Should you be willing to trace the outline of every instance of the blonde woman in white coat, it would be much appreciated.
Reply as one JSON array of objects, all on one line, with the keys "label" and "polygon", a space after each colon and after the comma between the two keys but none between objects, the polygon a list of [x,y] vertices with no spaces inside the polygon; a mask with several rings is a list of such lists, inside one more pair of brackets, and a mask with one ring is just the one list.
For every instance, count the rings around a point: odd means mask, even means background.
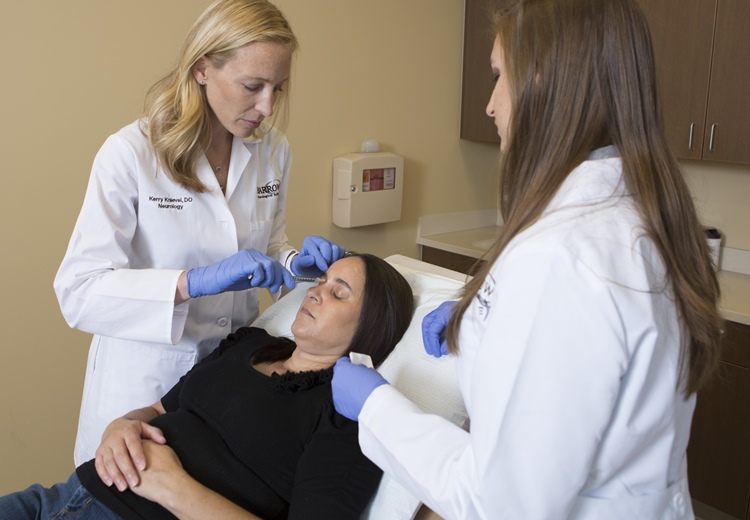
[{"label": "blonde woman in white coat", "polygon": [[214,349],[225,335],[252,321],[258,312],[257,288],[266,288],[276,294],[282,285],[294,287],[293,274],[317,275],[344,253],[341,248],[320,237],[307,237],[299,253],[287,243],[284,214],[292,155],[285,137],[271,126],[289,76],[296,39],[282,13],[267,0],[218,0],[206,9],[189,32],[176,68],[152,87],[146,100],[146,116],[120,130],[106,141],[95,158],[83,206],[54,284],[64,318],[71,326],[94,334],[89,355],[75,451],[76,463],[92,458],[106,424],[126,411],[160,398],[190,367]]},{"label": "blonde woman in white coat", "polygon": [[696,392],[711,374],[717,361],[721,322],[716,309],[718,286],[689,193],[663,136],[655,88],[654,68],[647,23],[634,0],[501,0],[495,21],[496,37],[490,60],[496,83],[486,111],[495,121],[502,144],[501,203],[505,222],[502,233],[458,302],[445,302],[422,321],[426,349],[431,355],[457,354],[458,377],[471,422],[468,432],[420,410],[373,371],[338,360],[333,381],[334,402],[339,412],[359,421],[362,451],[445,519],[692,519],[687,481],[686,452]]}]

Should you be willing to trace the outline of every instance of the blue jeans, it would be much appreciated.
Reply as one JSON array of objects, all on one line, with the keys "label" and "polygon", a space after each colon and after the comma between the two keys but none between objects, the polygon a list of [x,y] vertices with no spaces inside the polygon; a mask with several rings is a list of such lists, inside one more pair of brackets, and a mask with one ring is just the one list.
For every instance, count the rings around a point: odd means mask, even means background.
[{"label": "blue jeans", "polygon": [[118,520],[119,516],[95,499],[81,483],[74,471],[67,482],[56,484],[49,488],[45,488],[39,484],[35,484],[23,491],[0,497],[0,518],[11,520],[31,519],[52,520],[74,519],[79,520]]}]

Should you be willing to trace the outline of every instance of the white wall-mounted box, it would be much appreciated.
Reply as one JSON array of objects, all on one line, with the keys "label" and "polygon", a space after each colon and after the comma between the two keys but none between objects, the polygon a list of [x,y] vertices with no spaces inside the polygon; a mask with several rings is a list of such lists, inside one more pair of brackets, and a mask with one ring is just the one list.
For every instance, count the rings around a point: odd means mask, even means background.
[{"label": "white wall-mounted box", "polygon": [[332,203],[333,223],[340,227],[347,228],[396,221],[400,219],[403,190],[404,164],[403,157],[389,152],[377,152],[373,153],[352,153],[333,159],[333,190]]}]

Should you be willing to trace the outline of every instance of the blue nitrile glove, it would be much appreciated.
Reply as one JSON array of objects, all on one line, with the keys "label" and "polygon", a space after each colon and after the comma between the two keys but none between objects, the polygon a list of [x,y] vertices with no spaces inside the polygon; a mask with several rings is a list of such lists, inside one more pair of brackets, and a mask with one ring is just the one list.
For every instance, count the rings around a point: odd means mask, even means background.
[{"label": "blue nitrile glove", "polygon": [[304,238],[301,250],[299,254],[293,258],[291,265],[292,272],[297,275],[308,276],[319,276],[327,271],[330,265],[345,255],[345,249],[323,237],[312,235]]},{"label": "blue nitrile glove", "polygon": [[290,288],[294,287],[295,283],[290,273],[277,261],[254,249],[246,249],[208,266],[198,267],[191,269],[187,272],[187,284],[189,296],[193,298],[202,296],[218,294],[227,291],[236,291],[260,287],[268,288],[272,293],[276,293],[282,284]]},{"label": "blue nitrile glove", "polygon": [[435,309],[426,315],[422,321],[422,334],[425,351],[430,355],[436,357],[440,357],[448,353],[448,346],[443,334],[453,311],[456,301],[449,300],[443,302]]},{"label": "blue nitrile glove", "polygon": [[362,365],[353,365],[347,356],[338,359],[334,367],[334,373],[331,385],[334,405],[337,412],[353,421],[357,421],[362,408],[373,390],[387,382],[377,371]]}]

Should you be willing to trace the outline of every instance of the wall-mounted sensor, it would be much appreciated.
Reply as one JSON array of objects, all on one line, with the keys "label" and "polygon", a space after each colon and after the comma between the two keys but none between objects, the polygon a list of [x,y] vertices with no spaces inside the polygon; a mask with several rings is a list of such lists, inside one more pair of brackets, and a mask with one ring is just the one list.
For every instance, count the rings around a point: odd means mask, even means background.
[{"label": "wall-mounted sensor", "polygon": [[360,152],[367,153],[374,153],[380,151],[380,146],[377,140],[373,139],[367,139],[361,143]]}]

